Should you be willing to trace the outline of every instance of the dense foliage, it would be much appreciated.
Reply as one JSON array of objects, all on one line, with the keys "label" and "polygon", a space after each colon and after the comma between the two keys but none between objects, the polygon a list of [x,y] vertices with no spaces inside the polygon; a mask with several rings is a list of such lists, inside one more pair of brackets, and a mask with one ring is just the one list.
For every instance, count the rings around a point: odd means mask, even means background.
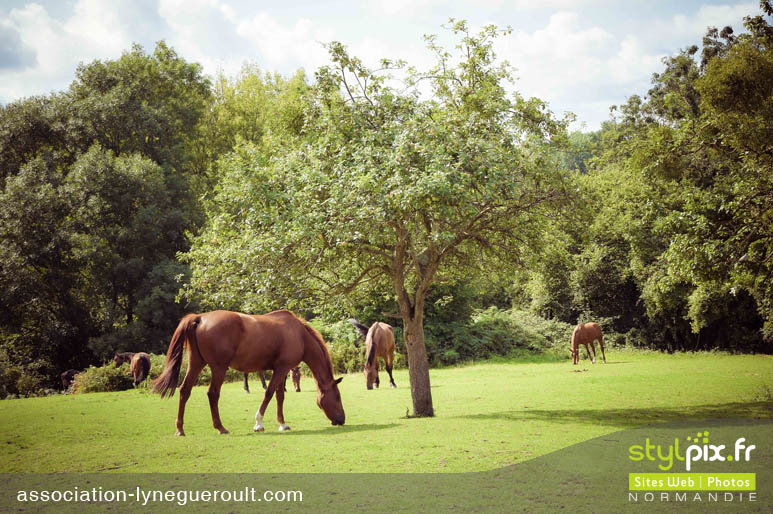
[{"label": "dense foliage", "polygon": [[[744,33],[710,28],[701,44],[667,57],[646,96],[632,95],[597,132],[565,134],[567,120],[556,120],[544,102],[514,93],[510,67],[495,60],[492,41],[508,33],[489,26],[472,35],[464,21],[450,25],[459,50],[451,53],[427,37],[437,65],[423,72],[386,59],[379,70],[369,68],[339,43],[328,44],[332,62],[308,80],[302,70],[287,78],[246,65],[236,77],[204,78],[198,64],[186,62],[162,41],[151,54],[136,46],[116,60],[81,64],[67,91],[19,100],[0,107],[0,396],[28,394],[59,385],[59,374],[68,368],[85,369],[120,351],[163,352],[180,316],[189,310],[229,309],[257,312],[290,307],[313,322],[330,342],[337,371],[359,371],[362,348],[346,318],[355,317],[367,324],[380,319],[396,326],[400,364],[410,365],[416,414],[432,414],[427,367],[522,351],[562,352],[575,322],[597,320],[613,342],[670,351],[704,349],[773,351],[773,35],[771,2],[760,2],[764,15],[746,17]],[[91,371],[95,382],[108,381],[111,372]]]},{"label": "dense foliage", "polygon": [[76,79],[67,91],[46,97],[20,100],[0,108],[0,154],[2,158],[0,208],[0,366],[21,366],[26,380],[37,380],[37,387],[59,385],[58,374],[67,368],[82,368],[119,350],[161,350],[184,309],[174,301],[187,268],[176,261],[176,253],[186,248],[185,230],[194,230],[201,216],[190,187],[191,164],[194,160],[191,131],[205,111],[212,93],[197,64],[188,64],[161,42],[150,56],[137,46],[117,60],[78,66]]},{"label": "dense foliage", "polygon": [[[569,321],[579,318],[603,320],[608,328],[625,334],[630,343],[672,350],[722,348],[740,351],[772,351],[773,331],[773,122],[773,29],[762,16],[746,17],[746,32],[736,36],[730,27],[708,30],[700,53],[696,45],[664,60],[665,70],[653,76],[653,85],[647,97],[632,96],[594,138],[578,138],[566,161],[573,164],[579,155],[587,174],[576,177],[585,201],[578,205],[575,219],[562,220],[553,227],[553,241],[522,283],[525,298],[537,312]],[[773,11],[768,2],[761,2],[768,17]]]}]

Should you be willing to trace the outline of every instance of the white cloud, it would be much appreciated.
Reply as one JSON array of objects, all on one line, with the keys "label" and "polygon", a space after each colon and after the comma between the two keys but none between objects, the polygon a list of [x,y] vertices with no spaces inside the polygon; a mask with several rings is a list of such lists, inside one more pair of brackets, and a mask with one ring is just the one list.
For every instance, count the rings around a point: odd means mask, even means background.
[{"label": "white cloud", "polygon": [[286,26],[280,23],[266,12],[261,12],[249,19],[239,22],[236,26],[236,31],[241,37],[250,42],[259,53],[265,66],[272,70],[283,66],[289,61],[295,63],[295,67],[301,66],[311,73],[318,67],[328,62],[328,55],[321,43],[335,39],[335,32],[328,28],[316,27],[310,20],[303,18],[299,19],[291,26]]},{"label": "white cloud", "polygon": [[4,26],[16,31],[24,46],[35,52],[36,66],[4,73],[0,86],[0,99],[10,99],[37,94],[47,94],[51,90],[65,88],[72,79],[78,63],[118,57],[122,49],[129,48],[131,41],[116,12],[116,3],[101,2],[97,0],[80,0],[75,4],[73,15],[63,21],[53,19],[42,5],[31,3],[19,9],[12,9],[0,22]]},{"label": "white cloud", "polygon": [[370,6],[374,13],[389,16],[399,16],[402,18],[409,18],[426,15],[434,8],[445,4],[444,0],[377,0],[370,2]]},{"label": "white cloud", "polygon": [[707,27],[712,26],[720,28],[730,24],[738,31],[742,30],[741,22],[742,18],[751,13],[756,13],[759,9],[759,2],[733,5],[702,5],[694,16],[687,16],[682,14],[674,15],[671,20],[662,25],[667,34],[671,28],[673,34],[688,35],[695,36],[700,42],[700,37],[704,35]]},{"label": "white cloud", "polygon": [[507,60],[516,68],[519,81],[517,87],[525,96],[535,96],[545,99],[559,99],[576,92],[578,88],[585,87],[607,77],[607,62],[614,54],[614,49],[617,44],[613,35],[599,27],[579,28],[579,17],[576,13],[561,12],[552,15],[547,26],[533,32],[516,31],[511,36],[499,40],[496,50],[499,57]]}]

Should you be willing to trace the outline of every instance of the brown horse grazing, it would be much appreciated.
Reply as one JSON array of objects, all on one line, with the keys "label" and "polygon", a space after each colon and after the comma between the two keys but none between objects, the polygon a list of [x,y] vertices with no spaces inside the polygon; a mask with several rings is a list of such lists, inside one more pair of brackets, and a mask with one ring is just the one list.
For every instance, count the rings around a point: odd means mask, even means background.
[{"label": "brown horse grazing", "polygon": [[116,367],[120,366],[125,362],[130,362],[130,371],[133,377],[135,387],[143,381],[149,376],[151,366],[151,362],[148,354],[144,352],[135,353],[133,352],[124,352],[122,353],[115,353],[114,356],[113,361]]},{"label": "brown horse grazing", "polygon": [[291,375],[292,379],[296,392],[301,392],[300,383],[301,376],[300,367],[296,367],[291,370]]},{"label": "brown horse grazing", "polygon": [[[570,353],[571,351],[572,359],[574,365],[578,364],[579,360],[579,344],[584,345],[589,358],[594,365],[596,361],[596,353],[594,341],[598,340],[604,363],[606,363],[604,349],[602,332],[600,326],[595,321],[583,324],[578,324],[575,328],[572,335]],[[593,357],[592,358],[588,346],[589,344],[593,351]]]},{"label": "brown horse grazing", "polygon": [[151,363],[149,355],[143,352],[135,353],[131,359],[130,368],[134,381],[135,388],[149,376],[151,367]]},{"label": "brown horse grazing", "polygon": [[125,352],[121,353],[115,353],[114,356],[113,361],[116,367],[120,366],[125,362],[130,362],[134,355],[134,352]]},{"label": "brown horse grazing", "polygon": [[283,414],[284,392],[280,386],[290,370],[302,361],[309,366],[317,385],[317,403],[334,425],[344,425],[345,415],[338,386],[342,378],[335,380],[329,352],[319,332],[289,311],[283,310],[263,315],[251,315],[227,311],[215,311],[202,314],[188,314],[180,322],[169,345],[164,371],[153,384],[153,390],[163,397],[173,395],[182,361],[183,346],[187,345],[188,367],[180,392],[176,435],[184,436],[183,423],[185,406],[198,376],[205,365],[210,366],[212,376],[208,392],[213,425],[221,434],[229,433],[220,421],[218,405],[221,386],[229,367],[242,372],[252,372],[269,369],[274,372],[256,416],[254,431],[263,431],[263,415],[275,391],[277,398],[277,419],[280,431],[288,430]]},{"label": "brown horse grazing", "polygon": [[379,322],[375,322],[368,331],[366,337],[366,354],[367,356],[364,371],[366,378],[366,386],[368,390],[372,389],[375,382],[375,388],[379,388],[378,365],[378,356],[384,360],[387,373],[389,374],[391,387],[397,388],[392,376],[392,369],[394,357],[395,341],[392,327],[385,323]]}]

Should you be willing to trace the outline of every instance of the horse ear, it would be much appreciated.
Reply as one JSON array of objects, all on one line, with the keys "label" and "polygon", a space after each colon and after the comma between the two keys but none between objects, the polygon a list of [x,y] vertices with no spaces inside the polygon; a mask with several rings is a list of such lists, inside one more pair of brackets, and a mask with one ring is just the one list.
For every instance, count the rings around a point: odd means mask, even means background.
[{"label": "horse ear", "polygon": [[335,381],[336,384],[340,384],[344,377],[343,376],[341,377],[336,380]]}]

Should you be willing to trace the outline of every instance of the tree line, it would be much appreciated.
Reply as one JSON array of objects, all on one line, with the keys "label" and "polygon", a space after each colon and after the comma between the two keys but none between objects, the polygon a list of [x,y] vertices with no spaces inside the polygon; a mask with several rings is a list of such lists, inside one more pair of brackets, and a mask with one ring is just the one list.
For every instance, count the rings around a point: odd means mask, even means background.
[{"label": "tree line", "polygon": [[220,308],[255,312],[288,307],[308,317],[370,321],[389,316],[402,325],[416,415],[432,415],[427,356],[444,324],[466,322],[473,311],[493,305],[525,310],[568,323],[596,319],[621,343],[667,350],[721,349],[770,352],[773,339],[773,146],[773,30],[767,20],[773,9],[763,0],[763,15],[746,17],[744,34],[710,28],[703,42],[666,59],[646,96],[632,95],[597,132],[568,134],[569,117],[557,118],[544,101],[513,93],[513,71],[494,56],[494,40],[509,33],[491,26],[473,34],[465,22],[450,21],[458,48],[446,50],[431,36],[426,42],[437,63],[425,71],[388,59],[372,70],[339,43],[327,44],[332,61],[309,78],[302,70],[287,78],[246,64],[237,76],[209,78],[162,42],[150,55],[137,45],[116,60],[81,64],[67,91],[15,101],[0,108],[0,358],[4,391],[30,392],[54,382],[59,371],[87,366],[121,350],[163,351],[178,320],[187,311]]}]

